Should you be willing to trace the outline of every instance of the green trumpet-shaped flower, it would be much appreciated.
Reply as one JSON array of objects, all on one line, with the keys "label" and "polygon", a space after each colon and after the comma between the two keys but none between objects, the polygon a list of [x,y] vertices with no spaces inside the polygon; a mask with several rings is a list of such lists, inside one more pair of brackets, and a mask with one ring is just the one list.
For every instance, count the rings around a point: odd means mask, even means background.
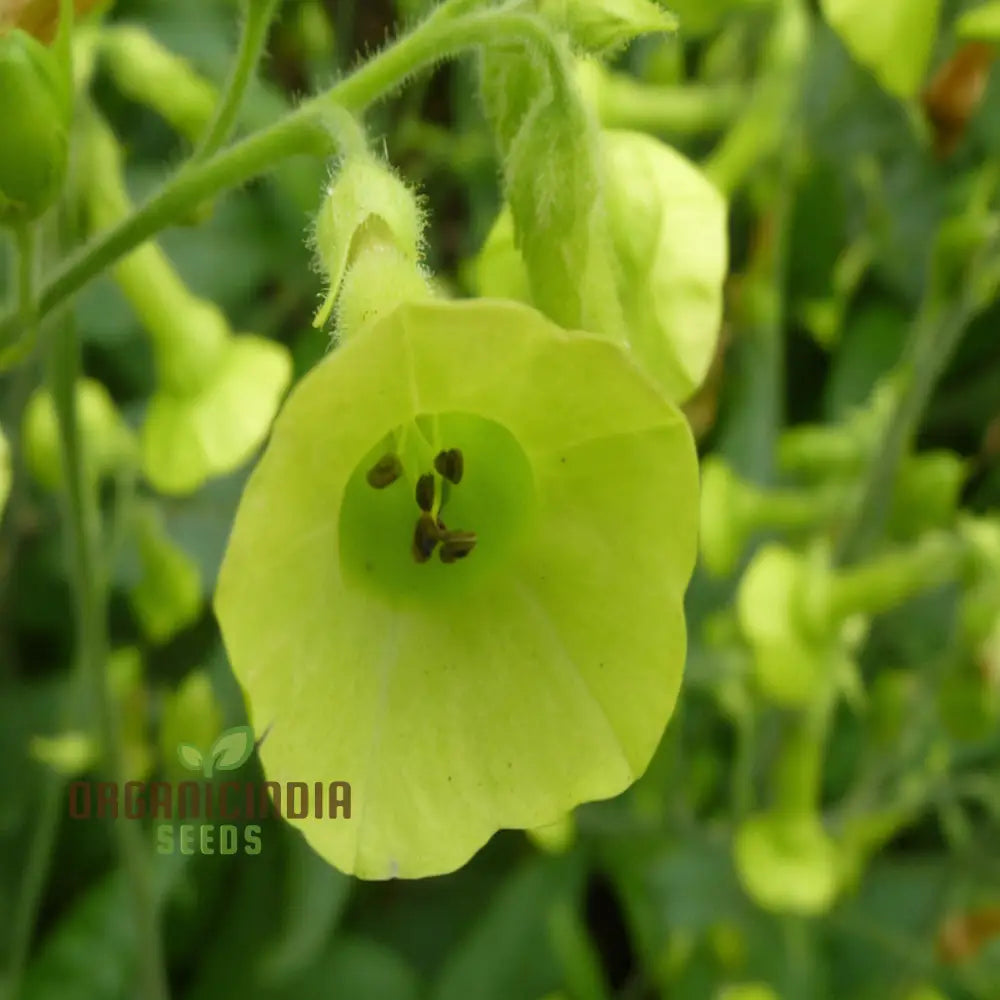
[{"label": "green trumpet-shaped flower", "polygon": [[825,831],[819,818],[811,813],[787,814],[781,810],[753,815],[743,823],[737,833],[734,845],[734,854],[738,875],[747,892],[760,906],[771,911],[813,915],[824,912],[832,905],[838,890],[838,857],[836,844]]},{"label": "green trumpet-shaped flower", "polygon": [[[94,480],[136,463],[137,444],[132,433],[104,385],[92,378],[81,378],[75,385],[77,419],[79,424],[83,467],[85,474]],[[22,437],[28,466],[39,483],[49,490],[58,490],[64,482],[57,415],[51,393],[43,388],[36,391],[27,404],[22,425]]]},{"label": "green trumpet-shaped flower", "polygon": [[161,45],[153,35],[142,27],[131,24],[117,24],[103,30],[99,37],[99,45],[116,84],[123,94],[155,110],[192,143],[199,139],[211,120],[218,98],[217,89],[196,71],[188,61]]},{"label": "green trumpet-shaped flower", "polygon": [[635,132],[608,130],[602,133],[605,151],[608,211],[619,269],[619,292],[626,319],[629,343],[646,370],[680,403],[703,382],[715,352],[722,319],[722,295],[728,255],[726,200],[697,167],[667,145],[647,135]]},{"label": "green trumpet-shaped flower", "polygon": [[[677,403],[686,400],[703,382],[716,349],[722,319],[723,285],[727,264],[726,201],[696,166],[665,144],[645,134],[607,129],[600,133],[604,172],[604,195],[615,266],[616,287],[625,318],[625,333],[613,338],[627,344],[643,367]],[[531,282],[516,243],[512,217],[506,209],[497,219],[471,272],[479,293],[532,301]]]},{"label": "green trumpet-shaped flower", "polygon": [[[159,383],[149,405],[141,432],[141,470],[154,487],[165,494],[186,494],[199,489],[206,480],[232,472],[246,461],[262,443],[291,378],[291,358],[285,346],[250,334],[235,335],[221,309],[191,293],[157,244],[148,242],[122,259],[115,268],[115,279],[152,339]],[[121,155],[111,129],[94,115],[87,122],[83,152],[85,166],[93,180],[86,190],[88,212],[95,227],[110,226],[131,210],[122,172]]]},{"label": "green trumpet-shaped flower", "polygon": [[307,374],[290,396],[242,499],[220,574],[215,604],[230,659],[248,700],[266,775],[276,781],[349,781],[352,817],[291,819],[320,854],[339,868],[365,878],[420,877],[455,870],[499,828],[533,828],[557,822],[578,803],[619,794],[646,768],[678,694],[686,643],[682,602],[696,552],[697,468],[691,433],[682,415],[616,345],[601,337],[563,331],[532,309],[510,301],[407,303],[366,327]]}]

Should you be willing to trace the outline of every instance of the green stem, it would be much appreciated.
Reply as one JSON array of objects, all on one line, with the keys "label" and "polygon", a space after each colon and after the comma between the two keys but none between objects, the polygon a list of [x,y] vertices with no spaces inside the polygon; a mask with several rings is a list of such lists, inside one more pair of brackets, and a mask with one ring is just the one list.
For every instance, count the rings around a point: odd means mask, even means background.
[{"label": "green stem", "polygon": [[[49,381],[58,421],[65,490],[63,502],[75,612],[79,677],[85,691],[81,693],[97,718],[107,767],[113,780],[121,786],[127,778],[117,710],[106,677],[109,646],[107,631],[108,586],[102,556],[102,543],[96,484],[84,466],[75,401],[77,381],[80,375],[79,342],[67,318],[67,326],[52,338],[49,357]],[[140,988],[136,994],[144,1000],[168,1000],[153,875],[141,825],[120,818],[114,823],[120,854],[128,879],[139,946]]]},{"label": "green stem", "polygon": [[624,128],[686,136],[714,131],[725,127],[736,115],[743,101],[742,89],[733,85],[690,85],[680,86],[644,84],[623,74],[609,74],[600,80],[597,93],[598,114],[603,126],[611,128]]},{"label": "green stem", "polygon": [[248,0],[243,29],[233,70],[205,135],[192,157],[192,164],[206,159],[216,152],[228,138],[234,126],[248,86],[255,73],[263,51],[271,24],[281,0]]},{"label": "green stem", "polygon": [[[59,805],[62,782],[58,772],[51,771],[42,790],[38,823],[25,864],[21,896],[12,918],[9,964],[4,978],[0,984],[0,996],[14,1000],[19,996],[21,982],[39,905],[46,882],[59,823]],[[23,323],[25,338],[34,341],[36,334],[34,295],[34,282],[36,259],[35,229],[30,223],[16,228],[18,310]]]},{"label": "green stem", "polygon": [[34,327],[35,300],[34,295],[34,280],[36,249],[36,235],[34,226],[29,223],[18,225],[14,230],[17,255],[17,300],[20,319],[27,331]]},{"label": "green stem", "polygon": [[[279,121],[256,132],[202,162],[183,167],[155,195],[118,224],[98,234],[61,264],[40,290],[38,308],[39,319],[114,264],[119,258],[222,190],[238,186],[292,156],[304,154],[327,156],[337,146],[327,129],[338,111],[359,111],[403,83],[411,74],[469,49],[494,41],[533,43],[551,49],[552,41],[542,22],[532,16],[495,12],[450,19],[433,17],[368,62],[336,86],[306,102]],[[16,315],[0,317],[0,348],[12,342],[17,321]]]},{"label": "green stem", "polygon": [[782,425],[785,374],[784,351],[788,257],[792,204],[792,188],[799,161],[795,133],[790,131],[780,158],[770,210],[760,223],[762,236],[743,286],[739,335],[733,348],[734,364],[741,374],[734,381],[726,402],[718,449],[742,477],[753,483],[765,484],[773,479],[773,459],[776,438]]},{"label": "green stem", "polygon": [[815,490],[786,490],[762,491],[757,495],[754,522],[754,528],[782,529],[792,531],[816,527],[825,523],[836,515],[843,503],[843,491],[830,489],[825,486]]},{"label": "green stem", "polygon": [[800,115],[800,78],[809,42],[810,18],[801,0],[783,0],[767,44],[764,72],[757,81],[745,110],[705,162],[704,171],[722,192],[729,194],[739,188],[757,165],[775,153],[787,139],[790,124]]},{"label": "green stem", "polygon": [[827,608],[829,620],[839,622],[856,613],[876,614],[890,609],[920,592],[956,579],[964,563],[965,547],[959,539],[942,532],[925,535],[918,544],[909,550],[890,553],[853,569],[841,570],[832,581]]},{"label": "green stem", "polygon": [[783,812],[793,816],[814,812],[819,804],[826,737],[829,723],[832,700],[823,694],[818,701],[799,712],[791,722],[782,747],[775,774],[775,806]]},{"label": "green stem", "polygon": [[977,254],[959,293],[949,304],[942,303],[934,292],[929,293],[910,334],[902,364],[907,377],[879,447],[869,465],[859,504],[850,522],[839,538],[834,553],[835,564],[848,564],[860,559],[878,540],[888,515],[893,495],[892,487],[902,460],[911,447],[923,414],[938,383],[970,322],[985,305],[979,288],[981,267],[995,266],[995,256],[1000,250],[1000,242],[995,238]]}]

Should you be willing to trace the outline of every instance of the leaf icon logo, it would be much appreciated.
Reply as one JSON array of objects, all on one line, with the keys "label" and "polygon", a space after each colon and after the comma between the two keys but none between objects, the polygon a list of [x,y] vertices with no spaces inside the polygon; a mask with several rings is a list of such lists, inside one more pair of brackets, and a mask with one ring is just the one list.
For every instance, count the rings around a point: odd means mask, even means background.
[{"label": "leaf icon logo", "polygon": [[235,770],[248,760],[253,751],[254,741],[252,728],[248,725],[244,725],[225,730],[216,740],[204,765],[203,772],[206,778],[211,777],[213,770]]},{"label": "leaf icon logo", "polygon": [[198,747],[188,743],[180,743],[177,749],[178,757],[183,766],[188,769],[194,771],[200,771],[202,767],[203,756]]},{"label": "leaf icon logo", "polygon": [[178,756],[183,766],[192,771],[201,771],[206,779],[211,778],[216,770],[235,770],[244,764],[252,754],[254,747],[253,730],[248,724],[231,728],[222,732],[212,746],[208,754],[204,754],[197,746],[187,743],[178,744]]}]

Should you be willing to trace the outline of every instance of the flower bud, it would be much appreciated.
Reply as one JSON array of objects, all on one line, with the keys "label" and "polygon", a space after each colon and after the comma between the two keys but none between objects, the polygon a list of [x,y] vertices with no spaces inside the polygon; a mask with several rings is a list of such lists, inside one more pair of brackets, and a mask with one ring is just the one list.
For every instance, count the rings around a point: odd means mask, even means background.
[{"label": "flower bud", "polygon": [[723,460],[711,455],[703,462],[701,504],[701,552],[706,567],[714,576],[725,577],[734,570],[743,551],[756,531],[769,528],[780,528],[790,532],[799,529],[817,529],[834,516],[842,504],[842,491],[825,489],[808,492],[788,490],[764,491],[737,477]]},{"label": "flower bud", "polygon": [[337,316],[336,331],[339,339],[346,339],[402,302],[415,302],[433,298],[427,277],[419,266],[403,252],[391,244],[376,243],[360,248],[342,283],[336,311]]},{"label": "flower bud", "polygon": [[153,505],[145,504],[137,512],[134,526],[142,577],[129,593],[132,609],[144,632],[155,643],[163,643],[196,620],[202,605],[201,581],[197,566],[185,552],[171,542],[157,510]]},{"label": "flower bud", "polygon": [[[315,326],[322,326],[330,315],[348,269],[364,245],[383,244],[395,248],[402,259],[414,267],[419,263],[423,238],[424,216],[414,195],[389,168],[368,155],[347,158],[330,184],[316,220],[313,241],[320,265],[329,282],[327,295],[314,321]],[[392,285],[383,279],[378,282],[378,294],[384,299],[387,294],[395,298]]]},{"label": "flower bud", "polygon": [[761,906],[769,911],[813,915],[823,913],[831,906],[837,893],[839,869],[836,844],[825,831],[819,817],[812,813],[789,815],[781,812],[760,813],[743,822],[735,838],[734,851],[737,873],[748,894]]},{"label": "flower bud", "polygon": [[945,450],[936,450],[912,456],[903,463],[893,491],[893,499],[890,518],[893,535],[901,539],[915,539],[928,529],[946,527],[954,519],[959,503],[961,491],[968,474],[968,463],[955,453]]},{"label": "flower bud", "polygon": [[4,109],[0,117],[0,223],[23,222],[37,217],[55,201],[62,184],[67,164],[69,127],[72,110],[72,97],[54,53],[26,32],[17,29],[0,38],[0,91]]},{"label": "flower bud", "polygon": [[[91,378],[81,378],[76,385],[76,409],[84,472],[90,477],[98,479],[132,463],[136,456],[136,442],[130,429],[117,409],[103,384]],[[63,481],[61,449],[57,416],[51,393],[41,388],[30,399],[25,411],[22,430],[27,465],[39,483],[51,491],[58,491]]]}]

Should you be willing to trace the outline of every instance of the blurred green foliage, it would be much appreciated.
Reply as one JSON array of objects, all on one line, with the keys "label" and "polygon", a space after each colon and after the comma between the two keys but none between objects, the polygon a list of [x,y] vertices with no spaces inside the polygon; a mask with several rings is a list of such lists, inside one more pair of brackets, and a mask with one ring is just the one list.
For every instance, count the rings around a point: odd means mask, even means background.
[{"label": "blurred green foliage", "polygon": [[[1000,716],[981,709],[983,686],[1000,687],[1000,651],[975,672],[960,651],[964,596],[951,584],[908,595],[874,620],[856,655],[856,692],[833,708],[816,799],[835,843],[898,809],[829,910],[812,917],[771,913],[750,898],[733,863],[734,831],[767,800],[791,719],[753,686],[750,654],[728,618],[741,574],[719,580],[700,569],[688,594],[690,656],[679,705],[650,769],[625,796],[577,810],[575,836],[548,847],[519,833],[501,833],[458,873],[416,882],[359,883],[328,867],[280,820],[263,820],[261,854],[157,856],[154,875],[172,996],[187,998],[337,997],[347,1000],[611,1000],[763,1000],[773,994],[788,1000],[999,1000],[1000,978]],[[783,429],[847,419],[898,362],[927,288],[930,260],[942,221],[966,203],[971,176],[1000,158],[1000,73],[981,57],[976,99],[956,112],[961,87],[945,88],[950,138],[912,80],[935,81],[957,58],[956,22],[975,3],[943,2],[928,65],[890,70],[908,99],[885,92],[863,21],[841,38],[810,4],[801,50],[776,68],[772,35],[783,5],[765,0],[678,1],[679,36],[644,36],[614,56],[609,69],[653,89],[663,102],[642,108],[640,125],[729,179],[731,254],[724,350],[688,412],[703,447],[760,488],[794,486],[775,464]],[[40,374],[37,360],[0,376],[0,414],[15,474],[0,533],[0,927],[0,995],[19,947],[27,946],[24,1000],[133,998],[140,943],[109,821],[68,819],[62,782],[31,751],[33,738],[87,729],[86,708],[70,680],[75,638],[59,498],[29,477],[17,428]],[[111,573],[111,642],[137,665],[116,700],[135,772],[176,773],[171,747],[184,738],[206,746],[218,728],[246,721],[208,604],[246,471],[244,467],[184,497],[163,498],[117,480],[103,498],[108,519],[123,533]],[[252,330],[288,346],[298,377],[325,353],[329,336],[310,325],[322,292],[304,240],[328,167],[301,157],[207,207],[195,225],[165,230],[159,242],[189,290],[222,308],[233,330]],[[472,291],[473,260],[501,206],[498,171],[470,59],[424,74],[366,118],[399,173],[427,195],[429,264],[456,292]],[[261,79],[252,83],[240,127],[255,128],[352,67],[402,21],[412,24],[429,5],[418,0],[287,0],[272,30]],[[1000,303],[973,319],[941,377],[919,428],[918,448],[947,450],[965,463],[959,503],[970,514],[1000,507]],[[87,287],[73,302],[86,374],[102,383],[135,429],[156,386],[151,345],[110,275]],[[220,88],[237,44],[238,6],[228,0],[118,0],[110,21],[141,26]],[[127,152],[128,186],[138,200],[180,163],[192,145],[98,60],[93,93]],[[726,90],[699,127],[673,109],[707,91]],[[181,610],[173,611],[170,585],[149,583],[149,559],[178,567]],[[780,522],[751,527],[737,554],[742,568],[761,537],[787,537]],[[202,603],[191,613],[189,566],[197,568]],[[834,27],[860,5],[828,3]],[[739,152],[719,153],[751,121]],[[137,522],[148,527],[145,551],[130,532]],[[163,533],[177,552],[151,555]],[[911,44],[905,35],[889,39],[893,52]]]}]

